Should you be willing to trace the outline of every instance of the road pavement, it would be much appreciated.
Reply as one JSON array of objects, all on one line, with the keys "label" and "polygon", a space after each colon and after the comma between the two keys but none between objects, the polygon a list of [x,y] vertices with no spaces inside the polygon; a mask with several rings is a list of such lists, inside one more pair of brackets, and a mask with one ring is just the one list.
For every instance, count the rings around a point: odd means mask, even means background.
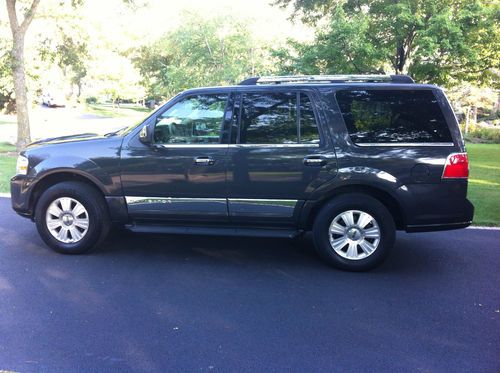
[{"label": "road pavement", "polygon": [[118,233],[93,255],[67,256],[54,253],[45,247],[31,222],[11,212],[9,199],[0,198],[0,370],[56,372],[167,371],[261,372],[274,371],[317,372],[322,371],[355,372],[500,372],[500,231],[468,229],[457,231],[414,234],[400,233],[392,256],[379,269],[366,273],[347,273],[327,267],[314,255],[309,237],[295,241],[272,239],[138,235]]},{"label": "road pavement", "polygon": [[[80,110],[71,107],[61,108],[48,108],[43,106],[39,106],[31,110],[30,115],[30,125],[31,137],[33,141],[39,139],[87,133],[105,134],[130,125],[137,122],[141,118],[146,116],[146,113],[138,113],[132,117],[124,118],[110,118],[81,112]],[[4,142],[15,143],[17,138],[17,125],[13,116],[0,116],[0,121],[14,120],[13,123],[1,124],[0,131],[0,142]]]}]

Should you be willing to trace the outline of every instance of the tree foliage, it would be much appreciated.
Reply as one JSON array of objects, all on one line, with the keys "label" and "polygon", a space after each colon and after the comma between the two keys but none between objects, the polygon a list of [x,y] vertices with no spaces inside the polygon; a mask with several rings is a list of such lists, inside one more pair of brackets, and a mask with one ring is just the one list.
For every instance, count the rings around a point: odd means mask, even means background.
[{"label": "tree foliage", "polygon": [[487,84],[497,80],[500,66],[500,3],[478,0],[333,0],[278,0],[277,4],[282,6],[293,5],[296,17],[300,17],[309,24],[324,23],[324,27],[319,27],[314,42],[308,44],[290,43],[288,48],[275,51],[282,70],[288,73],[359,73],[382,72],[408,73],[420,81],[446,85],[454,85],[464,81],[471,81]]},{"label": "tree foliage", "polygon": [[77,96],[80,96],[83,80],[87,74],[88,60],[90,59],[90,55],[86,37],[80,33],[68,33],[61,25],[57,28],[57,32],[42,40],[38,48],[39,55],[44,62],[57,65],[62,72],[64,77],[69,83],[78,87]]},{"label": "tree foliage", "polygon": [[267,51],[262,44],[254,40],[246,24],[233,20],[229,17],[216,17],[207,19],[197,14],[188,13],[184,15],[181,26],[151,45],[147,45],[131,52],[133,62],[140,71],[143,78],[143,83],[151,97],[170,97],[180,91],[188,88],[200,86],[232,84],[248,76],[262,74],[270,70],[270,59]]}]

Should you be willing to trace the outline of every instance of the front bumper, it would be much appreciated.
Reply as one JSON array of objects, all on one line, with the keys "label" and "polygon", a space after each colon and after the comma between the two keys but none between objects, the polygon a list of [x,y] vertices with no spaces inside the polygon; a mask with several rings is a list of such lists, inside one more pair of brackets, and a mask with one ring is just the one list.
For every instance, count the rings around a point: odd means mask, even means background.
[{"label": "front bumper", "polygon": [[24,217],[28,218],[32,218],[33,215],[32,206],[30,206],[30,190],[31,180],[25,176],[17,175],[12,178],[10,183],[11,199],[12,208],[13,208],[15,212]]}]

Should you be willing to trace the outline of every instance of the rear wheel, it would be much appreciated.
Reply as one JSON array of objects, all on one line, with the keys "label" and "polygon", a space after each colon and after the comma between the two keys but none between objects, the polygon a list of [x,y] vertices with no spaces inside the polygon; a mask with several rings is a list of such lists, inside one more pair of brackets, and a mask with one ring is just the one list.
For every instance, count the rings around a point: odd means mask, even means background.
[{"label": "rear wheel", "polygon": [[96,190],[90,186],[79,182],[62,182],[47,189],[41,196],[37,204],[35,212],[35,220],[38,231],[45,243],[55,251],[67,254],[78,254],[86,252],[98,246],[109,233],[110,221],[103,196]]},{"label": "rear wheel", "polygon": [[395,226],[392,215],[381,202],[367,195],[354,193],[342,195],[334,199],[322,208],[315,220],[313,228],[315,247],[321,257],[334,266],[343,270],[356,271],[369,270],[379,265],[388,255],[394,243],[395,235]]}]

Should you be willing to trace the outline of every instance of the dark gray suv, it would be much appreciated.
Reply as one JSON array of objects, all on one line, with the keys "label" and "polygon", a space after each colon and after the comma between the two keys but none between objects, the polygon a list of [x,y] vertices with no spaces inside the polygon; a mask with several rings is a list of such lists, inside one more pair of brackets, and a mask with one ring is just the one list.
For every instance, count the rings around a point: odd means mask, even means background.
[{"label": "dark gray suv", "polygon": [[394,243],[396,229],[411,232],[463,228],[471,224],[474,206],[467,200],[468,159],[456,118],[442,90],[436,86],[416,84],[407,76],[391,76],[305,76],[250,78],[235,86],[192,89],[179,94],[137,125],[102,136],[90,134],[42,140],[31,144],[19,155],[17,175],[11,181],[12,204],[15,211],[34,220],[42,238],[54,250],[64,253],[83,253],[99,245],[106,236],[113,222],[135,232],[141,232],[278,237],[295,237],[312,230],[316,250],[329,263],[346,270],[365,270],[375,267],[386,257]]}]

